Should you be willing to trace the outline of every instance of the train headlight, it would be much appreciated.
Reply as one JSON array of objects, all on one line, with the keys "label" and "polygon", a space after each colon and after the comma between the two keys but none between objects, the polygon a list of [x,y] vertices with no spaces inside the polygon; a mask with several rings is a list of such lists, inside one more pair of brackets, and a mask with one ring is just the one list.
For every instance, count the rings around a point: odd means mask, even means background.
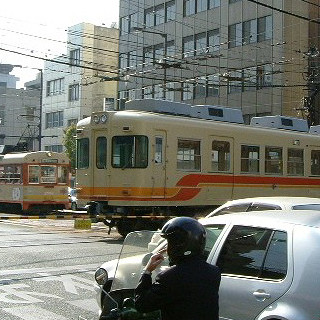
[{"label": "train headlight", "polygon": [[99,124],[100,120],[100,117],[98,115],[94,115],[93,118],[94,123]]},{"label": "train headlight", "polygon": [[102,268],[99,268],[95,273],[95,278],[96,282],[100,285],[104,285],[108,280],[108,274],[106,270]]},{"label": "train headlight", "polygon": [[107,114],[102,114],[100,119],[102,123],[105,123],[107,120]]}]

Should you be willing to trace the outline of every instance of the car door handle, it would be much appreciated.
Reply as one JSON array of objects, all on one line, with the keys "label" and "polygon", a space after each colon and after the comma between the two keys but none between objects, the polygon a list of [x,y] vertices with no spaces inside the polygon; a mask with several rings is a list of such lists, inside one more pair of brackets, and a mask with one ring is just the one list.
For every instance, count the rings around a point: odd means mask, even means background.
[{"label": "car door handle", "polygon": [[254,296],[257,300],[262,301],[263,301],[272,297],[271,296],[268,292],[267,294],[264,290],[259,290],[254,292],[253,293]]}]

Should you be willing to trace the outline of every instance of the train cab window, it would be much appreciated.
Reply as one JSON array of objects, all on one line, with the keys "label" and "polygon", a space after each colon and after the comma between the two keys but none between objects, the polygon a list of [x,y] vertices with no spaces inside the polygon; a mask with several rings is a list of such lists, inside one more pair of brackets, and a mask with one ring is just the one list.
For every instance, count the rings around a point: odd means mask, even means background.
[{"label": "train cab window", "polygon": [[311,153],[311,175],[319,176],[320,174],[320,150],[312,150]]},{"label": "train cab window", "polygon": [[243,145],[241,147],[241,172],[246,173],[259,173],[260,168],[260,164],[259,153],[260,149],[259,146],[255,146]]},{"label": "train cab window", "polygon": [[212,142],[211,159],[211,170],[215,172],[226,172],[230,171],[230,143],[226,141],[219,141],[215,140]]},{"label": "train cab window", "polygon": [[163,138],[161,137],[155,137],[155,155],[154,162],[158,164],[163,162]]},{"label": "train cab window", "polygon": [[300,149],[288,148],[287,171],[288,175],[303,176],[304,174],[304,153],[303,149]]},{"label": "train cab window", "polygon": [[78,139],[77,142],[77,161],[76,159],[77,165],[77,169],[85,169],[89,167],[89,140],[88,138],[84,138],[82,139]]},{"label": "train cab window", "polygon": [[200,171],[201,169],[201,164],[200,145],[200,141],[180,139],[178,141],[177,164],[177,169],[179,170],[194,171]]},{"label": "train cab window", "polygon": [[148,164],[148,137],[144,136],[114,136],[112,140],[112,166],[116,168],[123,168],[121,169],[130,168],[146,168]]},{"label": "train cab window", "polygon": [[56,166],[41,166],[40,174],[41,176],[40,182],[43,183],[56,183]]},{"label": "train cab window", "polygon": [[106,137],[98,137],[96,141],[96,165],[98,169],[105,169],[107,166],[107,141]]},{"label": "train cab window", "polygon": [[265,173],[268,174],[273,174],[282,175],[283,173],[283,151],[281,147],[276,147],[266,146],[265,149]]},{"label": "train cab window", "polygon": [[68,167],[64,166],[58,166],[57,169],[57,175],[58,183],[62,184],[66,184],[68,181],[68,176],[69,172]]},{"label": "train cab window", "polygon": [[28,171],[29,183],[35,184],[33,183],[37,184],[39,183],[39,179],[40,167],[37,165],[31,165],[28,167]]},{"label": "train cab window", "polygon": [[12,183],[16,184],[21,183],[22,180],[21,167],[20,165],[16,165],[12,164],[14,165],[7,165],[0,167],[0,183]]}]

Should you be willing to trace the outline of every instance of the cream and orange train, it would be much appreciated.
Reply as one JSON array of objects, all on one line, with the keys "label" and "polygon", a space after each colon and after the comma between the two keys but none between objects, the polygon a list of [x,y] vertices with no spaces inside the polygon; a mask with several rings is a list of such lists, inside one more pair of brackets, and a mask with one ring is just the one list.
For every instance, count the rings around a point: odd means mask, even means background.
[{"label": "cream and orange train", "polygon": [[0,211],[19,213],[24,212],[40,214],[38,213],[46,213],[58,209],[68,209],[70,205],[68,197],[68,187],[70,183],[70,163],[67,155],[60,153],[44,151],[38,151],[34,152],[17,152],[0,155]]},{"label": "cream and orange train", "polygon": [[[116,224],[121,234],[140,228],[159,226],[162,217],[181,215],[193,215],[202,211],[209,210],[231,199],[258,196],[301,196],[320,197],[320,134],[310,132],[305,120],[278,116],[263,118],[254,118],[251,125],[244,124],[239,110],[216,106],[192,106],[180,103],[149,99],[133,101],[126,104],[126,110],[97,112],[77,123],[77,170],[76,185],[78,193],[78,199],[83,205],[88,203],[91,212],[104,214],[111,225]],[[277,120],[280,124],[277,128],[269,128],[277,125]]]}]

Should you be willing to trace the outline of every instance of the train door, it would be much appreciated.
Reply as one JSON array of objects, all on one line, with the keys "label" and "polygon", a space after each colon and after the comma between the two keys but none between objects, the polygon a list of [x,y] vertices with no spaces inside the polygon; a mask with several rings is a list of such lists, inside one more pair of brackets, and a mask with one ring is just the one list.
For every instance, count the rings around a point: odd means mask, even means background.
[{"label": "train door", "polygon": [[153,138],[151,153],[152,152],[152,163],[153,169],[152,167],[153,172],[152,177],[152,197],[162,199],[166,197],[166,132],[161,130],[157,130]]},{"label": "train door", "polygon": [[234,142],[233,138],[220,136],[210,136],[209,145],[208,144],[209,149],[207,154],[210,155],[210,162],[209,166],[210,178],[210,182],[207,189],[207,200],[212,201],[214,205],[223,204],[227,200],[232,199],[233,194],[234,182]]},{"label": "train door", "polygon": [[110,148],[109,144],[111,143],[106,136],[106,131],[96,131],[95,134],[94,141],[95,145],[93,157],[92,156],[93,161],[92,165],[93,169],[93,197],[98,201],[106,201],[106,195],[108,195],[108,188],[110,184],[109,177],[109,170],[108,166],[111,164],[107,161],[110,156],[108,152]]}]

